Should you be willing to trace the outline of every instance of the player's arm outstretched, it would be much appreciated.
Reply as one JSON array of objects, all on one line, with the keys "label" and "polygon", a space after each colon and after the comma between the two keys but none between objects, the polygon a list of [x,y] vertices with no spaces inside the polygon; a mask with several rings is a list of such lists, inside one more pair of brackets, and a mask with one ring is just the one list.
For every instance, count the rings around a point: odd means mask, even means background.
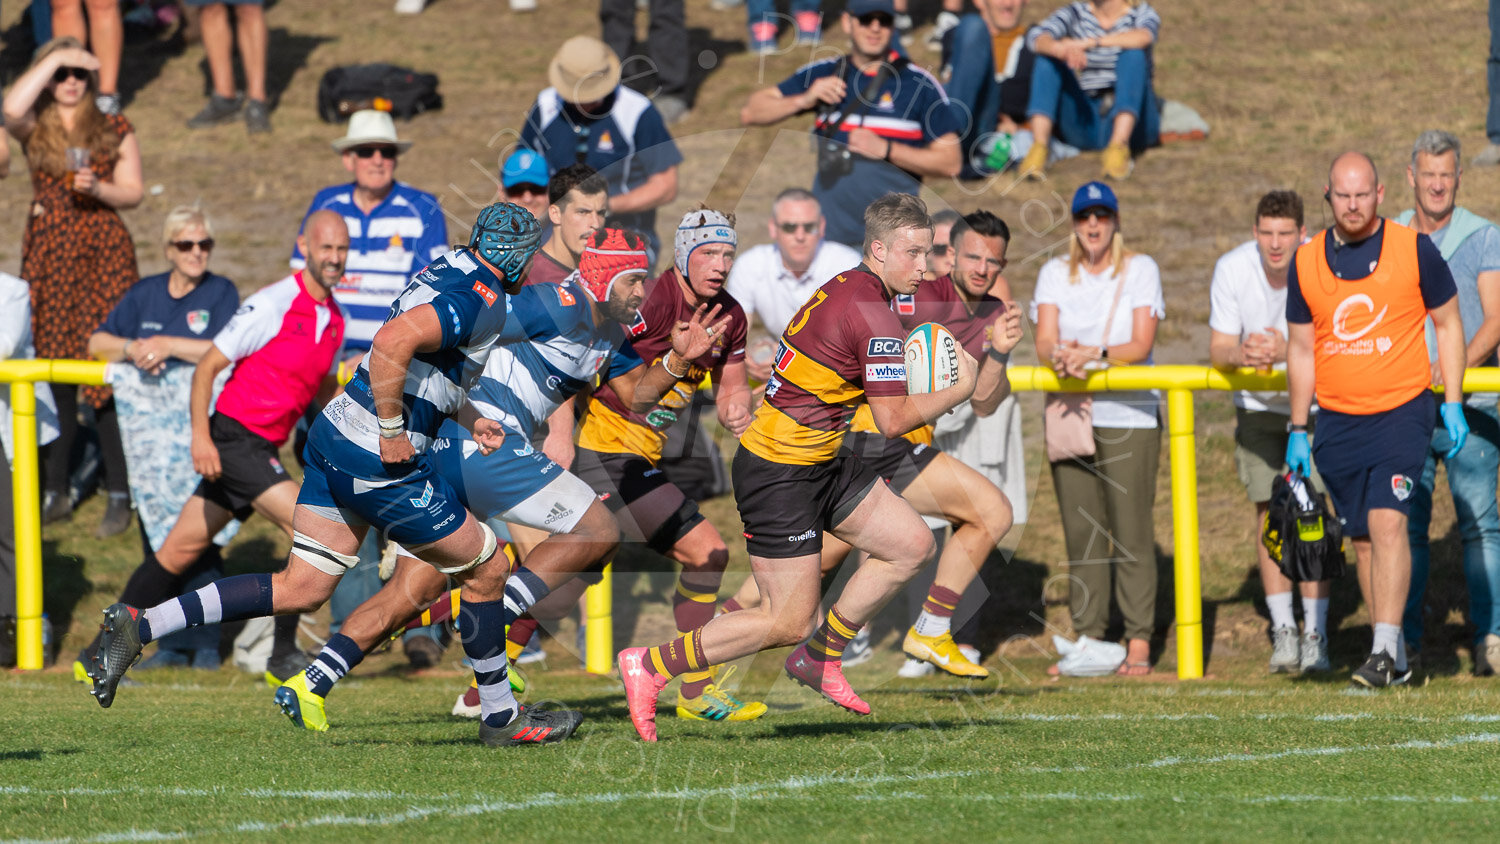
[{"label": "player's arm outstretched", "polygon": [[611,380],[610,385],[622,401],[636,413],[645,413],[652,409],[679,381],[690,373],[693,361],[708,353],[716,339],[728,327],[729,317],[714,323],[721,310],[717,304],[710,308],[701,304],[688,321],[679,321],[671,331],[672,349],[659,361],[650,367],[638,367]]},{"label": "player's arm outstretched", "polygon": [[959,377],[953,385],[935,392],[925,394],[894,396],[867,396],[876,426],[886,438],[894,439],[932,422],[973,395],[976,383],[977,364],[971,354],[959,346]]},{"label": "player's arm outstretched", "polygon": [[1006,373],[1009,355],[1022,338],[1023,332],[1020,311],[1015,301],[1004,301],[1004,309],[991,326],[989,350],[978,369],[971,405],[978,416],[986,417],[995,412],[999,405],[1011,392],[1009,380]]}]

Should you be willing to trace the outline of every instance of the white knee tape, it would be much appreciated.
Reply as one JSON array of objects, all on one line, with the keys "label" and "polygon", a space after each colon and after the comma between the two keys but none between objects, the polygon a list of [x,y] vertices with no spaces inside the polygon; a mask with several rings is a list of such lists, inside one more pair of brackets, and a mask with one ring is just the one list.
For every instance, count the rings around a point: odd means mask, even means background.
[{"label": "white knee tape", "polygon": [[491,528],[485,523],[481,521],[478,523],[484,539],[483,549],[477,558],[469,563],[450,567],[434,566],[439,572],[448,575],[454,575],[471,570],[487,560],[495,554],[497,547],[497,540]]},{"label": "white knee tape", "polygon": [[339,577],[359,562],[358,554],[341,554],[325,544],[301,532],[294,531],[292,555],[298,557],[329,576]]}]

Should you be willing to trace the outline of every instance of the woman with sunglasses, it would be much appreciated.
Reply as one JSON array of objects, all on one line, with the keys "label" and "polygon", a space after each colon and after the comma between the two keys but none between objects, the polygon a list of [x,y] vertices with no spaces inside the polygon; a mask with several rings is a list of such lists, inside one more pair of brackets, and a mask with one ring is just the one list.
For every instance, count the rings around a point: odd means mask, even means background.
[{"label": "woman with sunglasses", "polygon": [[[85,340],[138,277],[133,241],[117,211],[137,206],[143,197],[140,151],[132,126],[123,116],[102,114],[96,103],[98,60],[70,36],[46,43],[3,100],[6,128],[21,143],[31,171],[34,193],[22,246],[22,274],[31,284],[34,341],[38,358],[85,358]],[[95,409],[103,465],[104,485],[111,495],[104,527],[124,529],[129,519],[129,492],[109,386],[56,386],[54,390],[63,434],[45,453],[44,522],[58,521],[71,515],[70,470],[78,428],[78,400],[80,396]]]},{"label": "woman with sunglasses", "polygon": [[[1126,656],[1117,673],[1140,676],[1151,672],[1150,641],[1154,628],[1157,575],[1153,515],[1160,443],[1158,395],[1155,391],[1112,391],[1093,395],[1091,418],[1093,454],[1056,459],[1053,447],[1056,431],[1047,432],[1052,476],[1060,511],[1069,563],[1070,606],[1075,632],[1091,639],[1101,639],[1109,623],[1112,593],[1125,622]],[[1120,230],[1118,202],[1111,188],[1099,181],[1080,186],[1072,201],[1073,229],[1068,256],[1054,258],[1041,268],[1034,294],[1035,345],[1039,360],[1051,362],[1059,377],[1084,378],[1094,369],[1112,365],[1150,365],[1158,321],[1166,315],[1158,267],[1151,257],[1126,250]],[[1088,666],[1101,671],[1114,666]]]},{"label": "woman with sunglasses", "polygon": [[[140,520],[143,552],[147,560],[161,546],[197,483],[190,452],[191,430],[189,403],[195,366],[211,347],[215,336],[235,314],[240,300],[234,283],[207,268],[214,246],[213,226],[206,213],[196,206],[178,206],[167,215],[163,231],[164,256],[172,269],[143,279],[130,288],[88,341],[88,352],[95,358],[132,365],[111,368],[122,441],[129,468],[130,488]],[[217,627],[200,632],[194,629],[163,640],[152,664],[218,668],[218,631]],[[222,561],[214,545],[183,578],[190,589],[222,576]]]}]

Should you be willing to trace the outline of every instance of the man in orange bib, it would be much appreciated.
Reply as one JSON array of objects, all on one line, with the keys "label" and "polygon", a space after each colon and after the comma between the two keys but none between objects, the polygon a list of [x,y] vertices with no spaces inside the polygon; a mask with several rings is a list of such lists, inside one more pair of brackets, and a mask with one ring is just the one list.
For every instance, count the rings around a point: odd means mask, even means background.
[{"label": "man in orange bib", "polygon": [[[1461,385],[1465,362],[1465,341],[1454,281],[1440,253],[1428,237],[1382,218],[1375,212],[1384,195],[1373,160],[1360,152],[1346,152],[1333,161],[1325,194],[1336,223],[1299,248],[1288,274],[1288,376],[1291,407],[1286,462],[1291,469],[1310,475],[1307,423],[1314,391],[1320,408],[1315,461],[1356,552],[1360,587],[1374,626],[1371,657],[1351,676],[1355,684],[1373,688],[1402,684],[1411,677],[1400,627],[1412,570],[1407,524],[1411,496],[1435,422],[1423,323],[1430,317],[1436,329],[1441,384]],[[1459,390],[1447,392],[1440,416],[1457,452],[1468,433]]]}]

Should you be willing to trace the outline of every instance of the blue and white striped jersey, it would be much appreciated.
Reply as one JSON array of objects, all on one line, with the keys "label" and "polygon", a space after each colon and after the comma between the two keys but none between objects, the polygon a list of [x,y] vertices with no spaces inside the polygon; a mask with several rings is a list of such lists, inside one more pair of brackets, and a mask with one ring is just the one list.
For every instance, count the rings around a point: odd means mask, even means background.
[{"label": "blue and white striped jersey", "polygon": [[[533,440],[540,424],[566,400],[586,388],[597,373],[606,382],[643,364],[627,340],[623,326],[609,320],[596,328],[588,301],[579,287],[544,283],[529,285],[510,297],[511,313],[498,343],[492,348],[479,381],[468,394],[479,413],[500,423],[508,430]],[[470,439],[471,433],[451,419],[440,430],[440,436],[455,439]]]},{"label": "blue and white striped jersey", "polygon": [[[436,198],[431,194],[397,181],[383,201],[367,214],[354,203],[354,184],[336,185],[319,190],[303,219],[320,210],[333,210],[344,218],[351,237],[344,278],[333,293],[348,314],[346,345],[350,350],[367,350],[374,335],[389,313],[391,305],[415,273],[449,249],[446,221]],[[300,270],[307,262],[295,245],[290,264]]]},{"label": "blue and white striped jersey", "polygon": [[[415,276],[393,304],[386,321],[422,305],[432,305],[442,325],[441,345],[437,351],[416,353],[409,365],[403,400],[407,433],[417,453],[426,451],[444,420],[459,409],[482,372],[487,359],[509,320],[510,301],[497,277],[466,249],[446,253]],[[379,425],[370,388],[370,353],[366,354],[344,392],[325,407],[323,414],[342,438],[378,459],[380,451]]]},{"label": "blue and white striped jersey", "polygon": [[[1149,2],[1141,2],[1129,8],[1107,30],[1102,26],[1088,2],[1077,0],[1057,9],[1027,34],[1027,46],[1034,51],[1037,38],[1044,32],[1056,39],[1091,39],[1135,29],[1147,29],[1154,39],[1160,34],[1161,18]],[[1081,89],[1090,94],[1114,88],[1116,80],[1116,69],[1121,49],[1117,47],[1101,47],[1087,50],[1087,66],[1077,74]]]}]

